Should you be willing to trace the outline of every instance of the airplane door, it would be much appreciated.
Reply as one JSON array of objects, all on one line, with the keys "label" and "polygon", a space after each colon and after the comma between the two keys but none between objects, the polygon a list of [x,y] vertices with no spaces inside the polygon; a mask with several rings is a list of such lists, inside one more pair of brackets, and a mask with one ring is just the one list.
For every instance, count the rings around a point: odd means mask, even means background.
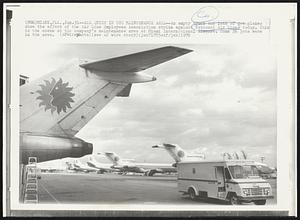
[{"label": "airplane door", "polygon": [[216,167],[215,168],[215,172],[217,181],[218,191],[219,192],[225,192],[225,182],[224,171],[224,167],[220,166]]}]

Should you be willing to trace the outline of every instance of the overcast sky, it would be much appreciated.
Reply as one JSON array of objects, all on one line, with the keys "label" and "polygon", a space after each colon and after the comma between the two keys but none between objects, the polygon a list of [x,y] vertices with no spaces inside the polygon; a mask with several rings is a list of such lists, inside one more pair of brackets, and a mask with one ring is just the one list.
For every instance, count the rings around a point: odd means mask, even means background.
[{"label": "overcast sky", "polygon": [[[174,162],[164,149],[152,149],[151,146],[163,142],[179,144],[183,148],[190,152],[203,152],[209,160],[221,158],[222,152],[231,152],[245,150],[249,158],[259,161],[261,156],[265,157],[265,162],[272,166],[276,166],[276,79],[277,75],[276,64],[272,49],[266,45],[171,45],[192,49],[193,52],[149,69],[144,72],[157,77],[157,81],[132,85],[130,97],[125,98],[117,97],[111,102],[78,133],[78,137],[94,144],[94,152],[113,151],[125,158],[133,158],[139,162]],[[160,47],[165,45],[38,45],[30,48],[30,56],[26,55],[26,44],[24,50],[22,74],[29,76],[31,80],[53,70],[73,58],[86,58],[98,60]],[[104,162],[108,160],[100,159]]]}]

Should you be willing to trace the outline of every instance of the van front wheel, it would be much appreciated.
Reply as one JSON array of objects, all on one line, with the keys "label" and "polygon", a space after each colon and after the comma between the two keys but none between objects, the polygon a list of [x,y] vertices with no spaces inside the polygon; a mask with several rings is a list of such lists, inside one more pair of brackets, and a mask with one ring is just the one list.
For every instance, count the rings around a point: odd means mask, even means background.
[{"label": "van front wheel", "polygon": [[266,204],[266,200],[257,200],[253,202],[255,203],[253,204],[258,205],[265,205]]},{"label": "van front wheel", "polygon": [[189,196],[192,200],[196,200],[196,194],[193,188],[190,188],[188,191]]},{"label": "van front wheel", "polygon": [[231,196],[229,201],[231,205],[239,205],[240,203],[240,202],[236,195],[233,195]]}]

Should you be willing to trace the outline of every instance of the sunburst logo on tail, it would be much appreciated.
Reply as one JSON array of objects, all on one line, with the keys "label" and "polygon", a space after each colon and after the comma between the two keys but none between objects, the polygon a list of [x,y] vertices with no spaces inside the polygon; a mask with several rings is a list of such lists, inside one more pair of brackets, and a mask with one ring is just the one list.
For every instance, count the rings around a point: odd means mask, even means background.
[{"label": "sunburst logo on tail", "polygon": [[71,108],[71,107],[70,103],[75,101],[71,98],[76,94],[70,92],[73,90],[73,87],[68,87],[69,82],[65,83],[64,84],[61,78],[57,81],[53,78],[52,77],[52,81],[44,80],[45,84],[40,84],[41,89],[36,91],[40,96],[37,97],[37,99],[42,101],[39,104],[39,106],[45,106],[45,111],[46,111],[50,109],[52,114],[55,110],[59,115],[61,111],[66,112],[67,108]]}]

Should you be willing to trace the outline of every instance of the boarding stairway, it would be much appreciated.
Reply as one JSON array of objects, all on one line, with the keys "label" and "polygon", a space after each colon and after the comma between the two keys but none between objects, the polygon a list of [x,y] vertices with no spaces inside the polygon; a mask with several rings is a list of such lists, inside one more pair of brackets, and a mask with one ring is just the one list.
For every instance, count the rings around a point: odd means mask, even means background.
[{"label": "boarding stairway", "polygon": [[28,165],[26,165],[26,177],[24,193],[24,203],[38,203],[38,187],[37,168],[36,164],[37,162],[37,158],[35,157],[29,157],[28,160]]}]

